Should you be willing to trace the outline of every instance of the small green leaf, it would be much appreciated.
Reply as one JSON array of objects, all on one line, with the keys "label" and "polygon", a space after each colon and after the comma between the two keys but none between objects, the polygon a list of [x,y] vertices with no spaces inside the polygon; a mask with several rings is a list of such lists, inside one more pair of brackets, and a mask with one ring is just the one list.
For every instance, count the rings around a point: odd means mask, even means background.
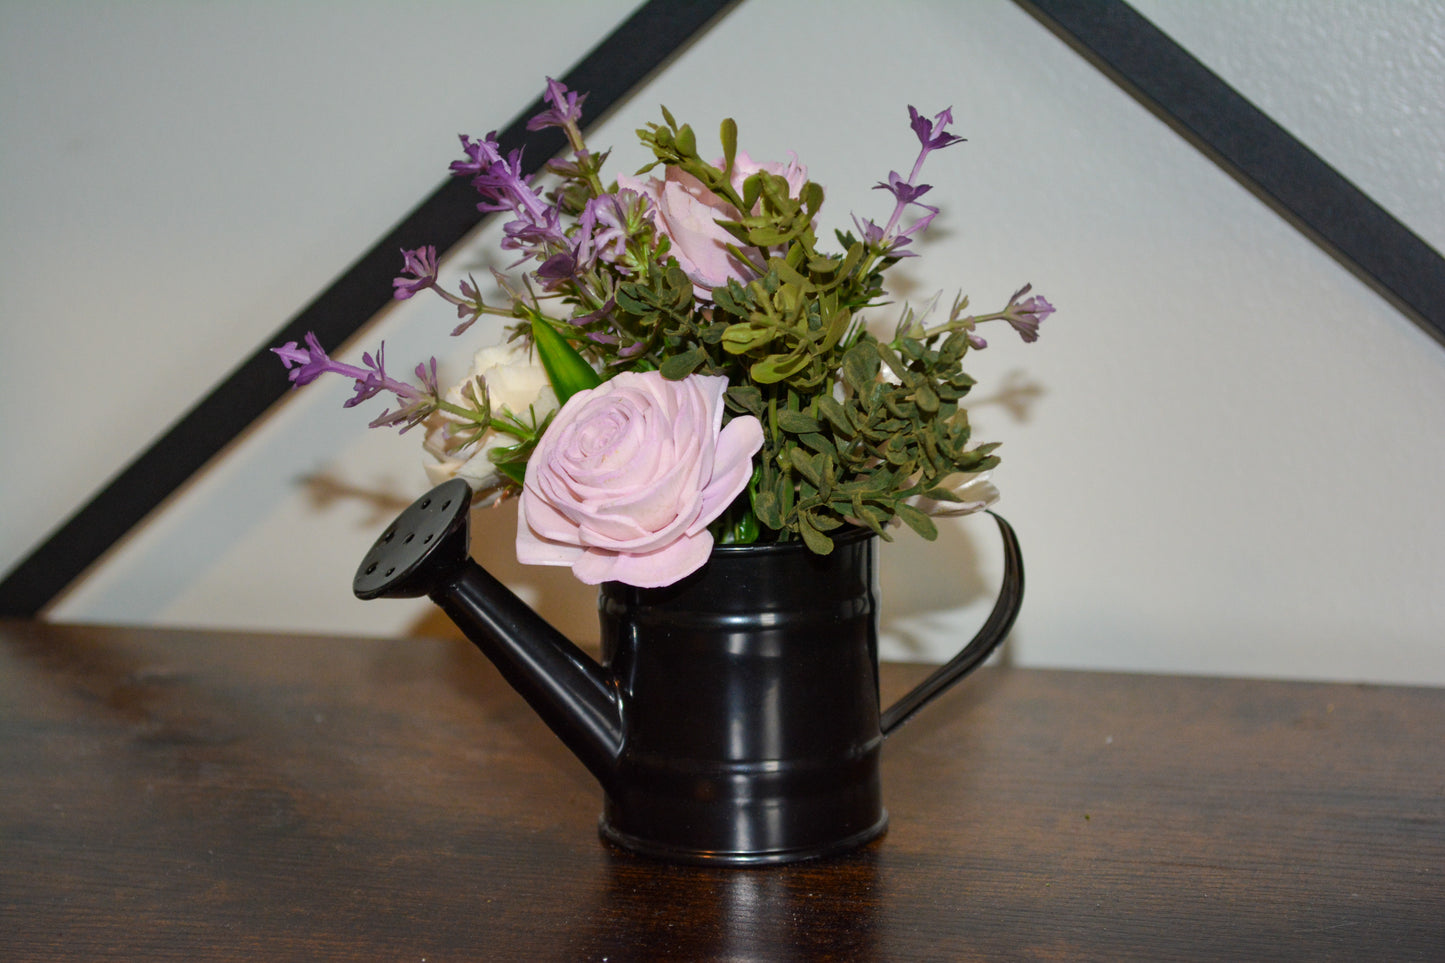
[{"label": "small green leaf", "polygon": [[749,243],[761,247],[769,247],[782,244],[792,239],[798,232],[793,230],[776,226],[765,226],[752,229],[747,232],[747,239]]},{"label": "small green leaf", "polygon": [[830,395],[824,394],[817,397],[817,407],[820,415],[834,427],[837,432],[847,437],[851,437],[856,434],[856,429],[848,415],[847,411],[842,404]]},{"label": "small green leaf", "polygon": [[706,352],[700,348],[694,348],[667,358],[659,365],[659,370],[665,379],[671,381],[680,381],[692,374],[706,359]]},{"label": "small green leaf", "polygon": [[773,337],[773,332],[765,328],[757,327],[748,323],[729,325],[720,338],[723,349],[732,354],[742,354],[767,344]]},{"label": "small green leaf", "polygon": [[510,480],[520,486],[524,485],[525,479],[525,463],[520,463],[512,462],[510,463],[497,463],[495,466],[498,472],[504,475]]},{"label": "small green leaf", "polygon": [[871,346],[869,340],[862,340],[844,355],[842,366],[844,379],[847,385],[860,395],[866,394],[869,388],[875,380],[879,369],[879,360],[875,350]]},{"label": "small green leaf", "polygon": [[645,295],[647,290],[637,285],[628,284],[619,286],[616,291],[615,297],[617,305],[627,312],[638,315],[646,315],[652,311],[653,307],[638,296]]},{"label": "small green leaf", "polygon": [[746,316],[754,303],[747,290],[735,279],[730,278],[726,287],[713,289],[714,302],[715,306],[730,314],[738,316]]},{"label": "small green leaf", "polygon": [[[792,513],[796,489],[791,473],[787,472],[779,472],[774,480],[775,491],[779,506],[780,518],[785,522],[788,516]],[[786,462],[785,456],[781,461]]]},{"label": "small green leaf", "polygon": [[737,147],[737,137],[738,131],[735,119],[728,117],[721,122],[720,137],[724,153],[724,174],[730,177],[732,173]]},{"label": "small green leaf", "polygon": [[560,406],[579,391],[594,388],[601,383],[601,378],[578,352],[541,315],[534,315],[531,325],[532,337],[539,357],[551,383]]},{"label": "small green leaf", "polygon": [[828,459],[828,464],[831,465],[833,460],[837,458],[838,454],[837,448],[827,436],[817,432],[801,434],[799,438],[800,443],[813,450]]},{"label": "small green leaf", "polygon": [[846,308],[841,308],[832,315],[828,323],[825,336],[820,345],[820,351],[830,351],[840,341],[849,328],[852,318],[851,312]]},{"label": "small green leaf", "polygon": [[930,541],[936,540],[938,533],[936,525],[930,517],[918,509],[900,501],[896,507],[897,514],[900,519],[923,538]]},{"label": "small green leaf", "polygon": [[810,215],[818,210],[823,205],[824,195],[822,187],[812,181],[808,181],[804,185],[800,194],[800,198]]},{"label": "small green leaf", "polygon": [[800,518],[799,529],[807,548],[814,553],[820,555],[826,555],[830,554],[834,546],[833,540],[821,532],[812,524],[810,516],[805,515]]},{"label": "small green leaf", "polygon": [[816,285],[790,265],[784,259],[772,258],[769,262],[769,266],[776,271],[779,277],[785,284],[794,286],[805,293],[818,289]]},{"label": "small green leaf", "polygon": [[744,213],[752,211],[762,191],[763,183],[766,175],[761,170],[744,179],[743,189]]},{"label": "small green leaf", "polygon": [[820,487],[823,480],[815,456],[811,457],[799,448],[790,448],[788,454],[792,465],[796,471],[815,487]]},{"label": "small green leaf", "polygon": [[727,388],[725,397],[733,407],[760,417],[763,413],[763,407],[761,391],[755,385],[740,385]]},{"label": "small green leaf", "polygon": [[788,355],[771,355],[753,364],[749,370],[752,379],[759,384],[771,384],[780,382],[802,371],[809,363],[809,356],[805,353],[796,353]]},{"label": "small green leaf", "polygon": [[908,384],[910,372],[900,358],[885,344],[877,342],[875,350],[881,360],[903,384]]},{"label": "small green leaf", "polygon": [[830,515],[822,515],[815,513],[810,513],[809,517],[813,525],[821,532],[830,532],[842,527],[845,523],[841,518]]},{"label": "small green leaf", "polygon": [[678,130],[675,136],[675,143],[679,152],[684,155],[689,157],[697,155],[696,139],[690,125],[684,124]]},{"label": "small green leaf", "polygon": [[777,422],[780,429],[791,434],[817,433],[822,429],[817,421],[803,413],[789,410],[783,410],[778,412]]},{"label": "small green leaf", "polygon": [[762,524],[772,530],[776,531],[783,528],[783,521],[779,502],[777,497],[772,491],[760,490],[753,498],[753,512]]}]

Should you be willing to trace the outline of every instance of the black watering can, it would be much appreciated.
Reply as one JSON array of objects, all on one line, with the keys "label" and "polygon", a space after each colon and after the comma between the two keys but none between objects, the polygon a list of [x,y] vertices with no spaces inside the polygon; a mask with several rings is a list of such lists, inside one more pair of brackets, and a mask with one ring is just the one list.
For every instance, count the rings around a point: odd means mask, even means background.
[{"label": "black watering can", "polygon": [[879,836],[887,825],[878,766],[883,739],[934,697],[981,663],[1006,635],[1022,604],[1023,574],[1019,544],[1010,526],[995,514],[1006,548],[1002,592],[982,630],[961,652],[886,711],[879,704],[877,646],[878,605],[876,537],[862,528],[837,538],[829,556],[814,555],[800,543],[716,547],[704,568],[669,587],[641,589],[609,581],[599,591],[602,663],[577,648],[469,557],[470,490],[464,481],[452,479],[415,502],[382,534],[360,565],[352,587],[359,598],[428,596],[443,609],[599,781],[606,795],[600,831],[607,840],[633,851],[677,861],[748,865],[786,862],[843,852]]}]

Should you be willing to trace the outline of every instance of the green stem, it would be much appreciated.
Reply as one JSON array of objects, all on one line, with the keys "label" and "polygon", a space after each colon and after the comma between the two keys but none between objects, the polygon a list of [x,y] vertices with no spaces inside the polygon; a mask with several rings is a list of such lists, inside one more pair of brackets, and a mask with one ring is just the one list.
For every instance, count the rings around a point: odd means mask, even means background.
[{"label": "green stem", "polygon": [[[581,155],[586,151],[586,146],[581,132],[575,122],[565,123],[564,128],[570,147],[580,163],[582,163]],[[586,180],[589,189],[593,197],[600,197],[606,192],[596,172],[589,162]]]},{"label": "green stem", "polygon": [[[974,327],[978,324],[1007,318],[1005,311],[984,315],[971,315],[950,320],[933,328],[926,328],[916,340],[925,341],[939,336]],[[896,350],[901,347],[901,338],[896,338],[888,343],[888,347]]]},{"label": "green stem", "polygon": [[476,416],[480,413],[476,410],[467,408],[439,398],[435,406],[437,410],[449,413],[457,416],[470,424],[481,426],[484,422]]}]

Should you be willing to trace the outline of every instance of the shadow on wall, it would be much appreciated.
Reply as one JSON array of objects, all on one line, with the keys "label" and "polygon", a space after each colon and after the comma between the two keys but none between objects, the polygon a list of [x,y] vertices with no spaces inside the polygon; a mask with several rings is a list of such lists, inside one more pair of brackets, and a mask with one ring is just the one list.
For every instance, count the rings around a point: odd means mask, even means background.
[{"label": "shadow on wall", "polygon": [[319,513],[327,510],[339,503],[350,502],[368,506],[371,513],[360,522],[379,531],[411,504],[411,499],[388,490],[361,487],[342,480],[330,474],[319,473],[302,478],[301,483],[310,506]]},{"label": "shadow on wall", "polygon": [[[891,658],[932,662],[943,661],[953,653],[939,650],[940,639],[965,641],[956,619],[948,616],[962,609],[976,609],[981,627],[998,590],[995,559],[999,556],[998,537],[994,523],[984,515],[939,521],[939,538],[931,544],[903,528],[896,533],[894,543],[884,548],[881,569],[882,614],[879,625]],[[992,383],[997,386],[987,394],[969,395],[966,405],[970,412],[986,408],[1002,411],[1004,423],[1025,424],[1046,392],[1043,386],[1021,369],[1012,369]],[[995,657],[1008,662],[1008,642]]]},{"label": "shadow on wall", "polygon": [[934,648],[927,637],[938,634],[934,623],[942,613],[969,606],[991,596],[993,589],[980,566],[982,540],[994,534],[994,523],[985,516],[987,526],[967,520],[960,524],[941,524],[939,537],[934,543],[926,543],[909,530],[895,533],[895,542],[883,550],[880,578],[882,605],[879,632],[891,642],[899,658],[931,662]]}]

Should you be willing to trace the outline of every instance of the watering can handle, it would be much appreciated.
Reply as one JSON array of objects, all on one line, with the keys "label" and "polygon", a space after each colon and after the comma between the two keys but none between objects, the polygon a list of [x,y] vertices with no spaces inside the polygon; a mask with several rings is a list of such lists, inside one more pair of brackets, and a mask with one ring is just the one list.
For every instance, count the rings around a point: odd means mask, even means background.
[{"label": "watering can handle", "polygon": [[1015,532],[1006,520],[990,511],[998,525],[1005,547],[1003,580],[998,598],[986,622],[976,635],[961,651],[883,713],[880,720],[881,731],[886,736],[898,728],[924,706],[982,663],[1006,637],[1020,610],[1024,588],[1024,575],[1021,551]]}]

